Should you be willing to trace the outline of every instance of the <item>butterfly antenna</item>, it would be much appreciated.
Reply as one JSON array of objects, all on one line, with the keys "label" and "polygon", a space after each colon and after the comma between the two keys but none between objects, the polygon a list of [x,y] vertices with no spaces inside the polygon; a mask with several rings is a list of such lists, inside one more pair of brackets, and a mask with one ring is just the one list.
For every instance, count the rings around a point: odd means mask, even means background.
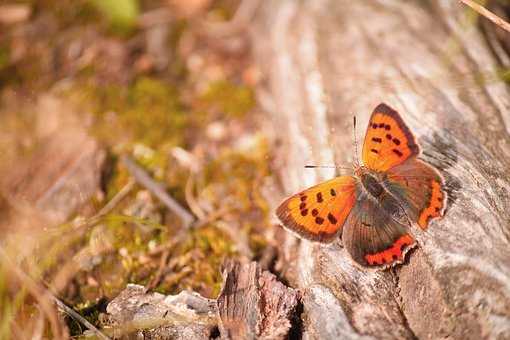
[{"label": "butterfly antenna", "polygon": [[347,170],[352,170],[352,168],[348,167],[344,167],[333,165],[335,166],[319,165],[306,165],[303,167],[308,168],[331,168]]},{"label": "butterfly antenna", "polygon": [[354,138],[355,156],[355,163],[356,167],[359,167],[358,148],[357,140],[356,127],[356,117],[354,114],[353,119],[353,130]]}]

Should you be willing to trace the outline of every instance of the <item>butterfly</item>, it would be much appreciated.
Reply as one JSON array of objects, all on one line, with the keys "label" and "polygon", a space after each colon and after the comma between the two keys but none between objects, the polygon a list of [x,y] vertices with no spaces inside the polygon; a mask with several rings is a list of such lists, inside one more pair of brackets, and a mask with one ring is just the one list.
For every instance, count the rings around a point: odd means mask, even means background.
[{"label": "butterfly", "polygon": [[404,261],[407,252],[417,245],[410,231],[411,225],[416,224],[425,231],[432,219],[443,217],[446,206],[446,196],[443,179],[435,168],[419,159],[420,149],[414,136],[397,111],[382,102],[374,109],[367,128],[362,151],[362,165],[354,166],[354,176],[340,176],[306,189],[286,199],[276,210],[276,214],[285,227],[306,239],[323,243],[330,243],[340,237],[344,246],[354,261],[362,266],[385,269]]}]

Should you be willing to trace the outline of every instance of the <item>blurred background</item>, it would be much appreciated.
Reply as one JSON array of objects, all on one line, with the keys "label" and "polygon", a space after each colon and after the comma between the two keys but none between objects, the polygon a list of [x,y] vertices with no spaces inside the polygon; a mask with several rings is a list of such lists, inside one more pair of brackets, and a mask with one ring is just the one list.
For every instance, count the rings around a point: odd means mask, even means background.
[{"label": "blurred background", "polygon": [[99,328],[106,304],[131,282],[165,294],[174,294],[184,289],[190,289],[206,297],[216,298],[221,284],[220,265],[225,258],[257,259],[266,267],[271,266],[274,255],[267,199],[274,187],[269,176],[270,140],[265,133],[252,89],[261,81],[259,69],[250,60],[249,22],[258,2],[228,0],[35,0],[31,1],[1,1],[0,11],[0,339],[80,336],[85,329],[75,320],[59,313],[52,300],[54,295]]}]

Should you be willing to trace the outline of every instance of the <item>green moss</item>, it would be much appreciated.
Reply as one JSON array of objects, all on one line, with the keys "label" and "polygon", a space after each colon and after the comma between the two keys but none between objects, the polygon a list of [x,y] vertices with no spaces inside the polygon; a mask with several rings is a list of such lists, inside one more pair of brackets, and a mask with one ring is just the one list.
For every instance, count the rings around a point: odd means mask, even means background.
[{"label": "green moss", "polygon": [[208,195],[209,199],[218,202],[231,201],[236,203],[238,209],[243,209],[248,210],[254,207],[263,207],[266,201],[261,198],[260,189],[260,181],[269,174],[267,158],[268,151],[266,141],[262,138],[258,138],[254,135],[255,143],[250,149],[236,150],[227,149],[218,157],[210,162],[204,172],[203,182],[208,184],[206,184],[204,193]]},{"label": "green moss", "polygon": [[205,108],[208,110],[215,110],[225,114],[227,118],[238,118],[243,116],[254,107],[255,103],[254,95],[252,89],[242,85],[236,85],[228,81],[218,81],[211,84],[207,90],[203,95],[201,99]]},{"label": "green moss", "polygon": [[[163,292],[177,293],[183,289],[188,289],[196,291],[207,297],[217,297],[222,280],[219,269],[224,258],[235,255],[236,253],[233,243],[227,235],[215,226],[208,225],[201,228],[191,230],[186,240],[175,249],[172,258],[177,260],[176,270],[177,275],[171,276],[159,286],[159,290]],[[179,271],[186,275],[178,275]]]},{"label": "green moss", "polygon": [[78,105],[87,105],[96,115],[96,122],[92,130],[95,135],[108,145],[118,145],[122,143],[132,146],[137,143],[156,149],[163,146],[167,148],[184,144],[185,129],[189,119],[189,115],[184,109],[180,101],[179,92],[171,85],[158,79],[147,77],[141,77],[127,88],[112,84],[100,86],[86,82],[78,85],[68,95],[76,100]]},{"label": "green moss", "polygon": [[107,19],[110,26],[113,31],[122,34],[128,33],[132,31],[136,24],[136,21],[140,11],[138,0],[89,0],[93,6],[95,6]]},{"label": "green moss", "polygon": [[163,143],[178,145],[182,144],[184,132],[187,120],[187,115],[180,106],[178,94],[175,88],[158,80],[149,78],[140,78],[130,90],[128,101],[129,106],[123,114],[123,118],[126,124],[134,128],[135,135],[138,140],[143,143],[150,146],[156,146]]},{"label": "green moss", "polygon": [[510,81],[510,69],[506,68],[505,68],[503,69],[502,69],[497,72],[498,78],[507,83],[509,83]]},{"label": "green moss", "polygon": [[10,52],[8,47],[6,46],[1,46],[0,44],[0,71],[5,68],[9,65],[10,56]]}]

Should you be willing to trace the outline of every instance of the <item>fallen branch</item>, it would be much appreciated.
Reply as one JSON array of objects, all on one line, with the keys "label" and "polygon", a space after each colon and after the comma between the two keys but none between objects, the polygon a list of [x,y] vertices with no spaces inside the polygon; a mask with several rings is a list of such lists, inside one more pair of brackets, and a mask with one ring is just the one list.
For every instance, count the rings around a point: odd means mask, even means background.
[{"label": "fallen branch", "polygon": [[136,181],[138,183],[155,195],[166,207],[179,216],[182,221],[184,226],[187,228],[194,222],[194,217],[167,193],[162,185],[151,178],[144,169],[137,165],[131,158],[124,154],[121,158],[123,163]]}]

